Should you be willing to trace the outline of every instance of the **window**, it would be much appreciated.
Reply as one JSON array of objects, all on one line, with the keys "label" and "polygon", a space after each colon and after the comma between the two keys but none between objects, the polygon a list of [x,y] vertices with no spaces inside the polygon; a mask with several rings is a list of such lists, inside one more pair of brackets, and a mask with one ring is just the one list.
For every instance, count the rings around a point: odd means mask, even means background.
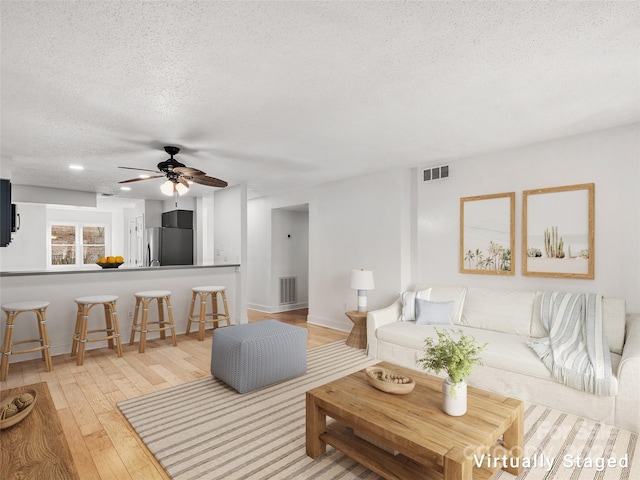
[{"label": "window", "polygon": [[83,245],[83,264],[95,264],[101,257],[105,257],[105,227],[87,226],[82,227]]},{"label": "window", "polygon": [[90,264],[94,264],[102,257],[106,256],[105,226],[77,224],[52,224],[50,227],[50,245],[49,254],[50,258],[49,263],[50,266],[77,266]]}]

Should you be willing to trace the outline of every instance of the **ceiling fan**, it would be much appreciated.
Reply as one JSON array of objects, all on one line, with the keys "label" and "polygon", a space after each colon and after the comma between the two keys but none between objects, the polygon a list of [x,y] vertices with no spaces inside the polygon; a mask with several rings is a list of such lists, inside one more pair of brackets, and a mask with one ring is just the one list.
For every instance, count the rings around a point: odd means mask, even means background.
[{"label": "ceiling fan", "polygon": [[223,188],[227,186],[228,182],[212,177],[208,176],[202,171],[185,165],[174,159],[174,155],[179,154],[180,148],[173,146],[164,146],[165,153],[170,154],[170,158],[157,164],[157,170],[152,170],[129,167],[120,167],[118,168],[133,170],[156,173],[160,175],[150,176],[143,176],[118,182],[119,183],[128,183],[158,178],[166,177],[167,181],[161,186],[161,191],[168,196],[177,193],[181,195],[188,191],[190,182],[208,186]]}]

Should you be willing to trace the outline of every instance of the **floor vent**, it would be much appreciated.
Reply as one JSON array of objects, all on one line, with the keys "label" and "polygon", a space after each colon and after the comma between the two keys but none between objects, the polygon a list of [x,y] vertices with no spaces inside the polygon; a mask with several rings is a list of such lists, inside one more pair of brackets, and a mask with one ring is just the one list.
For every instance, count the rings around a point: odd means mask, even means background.
[{"label": "floor vent", "polygon": [[296,303],[297,299],[297,276],[290,276],[286,277],[279,277],[280,293],[280,305],[291,304]]}]

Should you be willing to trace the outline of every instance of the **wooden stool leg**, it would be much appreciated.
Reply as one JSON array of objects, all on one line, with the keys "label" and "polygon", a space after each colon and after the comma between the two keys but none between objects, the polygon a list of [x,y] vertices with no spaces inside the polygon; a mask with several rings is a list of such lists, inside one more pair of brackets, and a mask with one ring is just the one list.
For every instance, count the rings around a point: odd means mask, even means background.
[{"label": "wooden stool leg", "polygon": [[177,346],[177,339],[174,326],[174,322],[172,312],[170,300],[169,296],[165,297],[167,310],[168,314],[173,346]]},{"label": "wooden stool leg", "polygon": [[163,303],[164,298],[157,298],[158,316],[158,323],[160,332],[160,336],[161,340],[166,338],[165,327],[165,323]]},{"label": "wooden stool leg", "polygon": [[115,346],[114,343],[114,333],[110,303],[104,303],[103,305],[105,320],[105,324],[107,336],[108,348],[113,350]]},{"label": "wooden stool leg", "polygon": [[199,292],[200,302],[199,322],[198,335],[198,341],[203,341],[204,339],[206,318],[206,303],[207,297],[210,293],[205,293]]},{"label": "wooden stool leg", "polygon": [[82,310],[80,304],[78,304],[77,309],[76,320],[74,328],[73,338],[70,356],[74,357],[77,353],[78,345],[78,341],[80,333],[81,319],[81,314]]},{"label": "wooden stool leg", "polygon": [[115,345],[118,357],[122,357],[122,349],[119,328],[117,314],[116,305],[115,301],[108,304],[108,308],[110,312],[110,316],[112,321],[113,336],[115,341]]},{"label": "wooden stool leg", "polygon": [[11,345],[14,326],[15,316],[16,318],[16,312],[6,312],[7,316],[4,343],[1,355],[2,356],[0,368],[0,381],[6,381],[8,373],[9,365],[9,360],[11,353]]},{"label": "wooden stool leg", "polygon": [[189,335],[192,322],[192,320],[194,312],[195,304],[197,292],[193,291],[195,292],[192,292],[192,296],[190,308],[188,318],[186,331],[186,335]]},{"label": "wooden stool leg", "polygon": [[136,298],[136,301],[134,309],[134,318],[133,320],[131,332],[129,345],[131,346],[134,345],[136,331],[140,330],[139,329],[137,321],[138,321],[138,314],[140,306],[141,303],[139,298]]},{"label": "wooden stool leg", "polygon": [[39,326],[41,343],[43,360],[45,361],[46,371],[49,372],[53,369],[52,365],[52,361],[50,349],[51,345],[48,335],[48,332],[46,322],[46,307],[36,311],[36,314]]},{"label": "wooden stool leg", "polygon": [[142,301],[142,317],[140,329],[140,334],[139,353],[144,353],[146,345],[147,324],[148,318],[148,307],[151,299],[145,297]]},{"label": "wooden stool leg", "polygon": [[82,366],[83,365],[87,335],[87,331],[88,317],[90,309],[90,306],[83,304],[81,308],[80,329],[79,337],[78,342],[79,344],[78,349],[77,366]]},{"label": "wooden stool leg", "polygon": [[226,322],[227,326],[230,326],[230,318],[227,301],[226,294],[224,290],[221,293],[223,304],[224,314],[226,318]]},{"label": "wooden stool leg", "polygon": [[213,328],[215,329],[219,327],[218,310],[218,292],[212,292],[211,295],[211,303],[212,311],[211,315],[213,323]]}]

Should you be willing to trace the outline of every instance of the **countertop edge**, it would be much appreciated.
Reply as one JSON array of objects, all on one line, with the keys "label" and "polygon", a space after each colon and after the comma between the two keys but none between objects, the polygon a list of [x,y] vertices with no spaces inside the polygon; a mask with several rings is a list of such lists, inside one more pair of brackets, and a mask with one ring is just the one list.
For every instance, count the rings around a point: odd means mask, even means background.
[{"label": "countertop edge", "polygon": [[99,273],[130,272],[153,271],[161,271],[183,269],[219,268],[238,268],[242,264],[222,264],[218,265],[180,265],[153,267],[135,267],[119,269],[119,268],[96,269],[64,270],[29,271],[18,271],[0,272],[0,277],[34,276],[47,275],[63,275],[76,274]]}]

